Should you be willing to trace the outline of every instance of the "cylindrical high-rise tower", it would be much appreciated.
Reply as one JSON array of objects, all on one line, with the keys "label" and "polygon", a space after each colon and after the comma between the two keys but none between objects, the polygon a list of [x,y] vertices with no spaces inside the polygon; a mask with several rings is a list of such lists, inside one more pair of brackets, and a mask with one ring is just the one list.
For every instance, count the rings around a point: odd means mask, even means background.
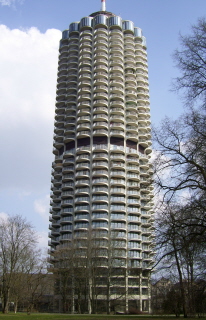
[{"label": "cylindrical high-rise tower", "polygon": [[[152,169],[148,159],[151,152],[150,115],[146,42],[141,30],[131,22],[106,11],[100,11],[83,18],[78,22],[71,23],[68,30],[63,31],[60,43],[54,133],[54,149],[55,159],[53,163],[50,226],[50,252],[53,257],[56,251],[76,243],[78,247],[83,247],[82,238],[88,250],[88,237],[99,240],[99,272],[97,277],[101,278],[98,286],[101,290],[97,297],[98,301],[109,301],[109,310],[121,308],[112,302],[120,300],[124,310],[128,311],[130,307],[149,312],[150,304],[149,280],[152,261],[152,223],[153,219],[152,202]],[[107,274],[107,279],[100,275],[105,274],[100,267],[107,269],[113,259],[112,270],[115,272]],[[74,288],[73,301],[77,300]],[[91,293],[93,284],[89,285]]]}]

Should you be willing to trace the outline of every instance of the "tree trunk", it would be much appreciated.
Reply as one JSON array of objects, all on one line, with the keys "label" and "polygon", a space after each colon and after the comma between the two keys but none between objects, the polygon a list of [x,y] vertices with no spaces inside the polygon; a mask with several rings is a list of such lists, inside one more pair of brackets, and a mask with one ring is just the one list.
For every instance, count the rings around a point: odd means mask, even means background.
[{"label": "tree trunk", "polygon": [[176,246],[174,241],[173,244],[173,245],[175,253],[175,258],[178,271],[179,276],[180,288],[181,295],[182,299],[182,303],[183,311],[184,318],[187,318],[187,312],[186,307],[185,294],[184,285],[182,275],[181,269],[177,253],[177,251]]}]

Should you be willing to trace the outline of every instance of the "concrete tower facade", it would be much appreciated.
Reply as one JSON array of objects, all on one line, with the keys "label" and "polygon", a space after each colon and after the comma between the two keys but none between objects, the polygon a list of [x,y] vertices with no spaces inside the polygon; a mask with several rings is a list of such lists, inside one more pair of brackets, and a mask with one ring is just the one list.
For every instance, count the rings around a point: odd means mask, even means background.
[{"label": "concrete tower facade", "polygon": [[[52,165],[52,182],[50,228],[50,253],[53,258],[56,252],[62,248],[71,247],[71,242],[84,250],[88,249],[88,238],[98,242],[99,272],[97,277],[101,278],[98,286],[101,290],[96,299],[101,302],[108,300],[108,292],[104,292],[106,286],[109,291],[109,309],[127,311],[132,308],[150,312],[150,272],[152,263],[153,245],[152,225],[153,221],[153,196],[151,183],[152,169],[149,160],[151,151],[150,112],[146,43],[140,28],[134,26],[132,21],[124,20],[120,17],[106,11],[105,1],[102,0],[102,10],[71,24],[68,30],[63,31],[60,43],[54,133],[54,161]],[[109,259],[113,261],[113,272],[105,281],[103,269],[108,270]],[[75,308],[75,291],[74,289],[72,312]],[[112,301],[121,301],[118,306],[112,306]],[[93,287],[91,283],[90,293]]]}]

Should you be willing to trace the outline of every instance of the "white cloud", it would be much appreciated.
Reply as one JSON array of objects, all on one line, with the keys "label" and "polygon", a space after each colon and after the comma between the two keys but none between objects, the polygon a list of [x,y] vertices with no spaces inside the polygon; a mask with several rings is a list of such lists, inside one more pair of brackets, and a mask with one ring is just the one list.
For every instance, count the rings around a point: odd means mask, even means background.
[{"label": "white cloud", "polygon": [[23,4],[24,0],[0,0],[0,5],[5,6],[10,6],[8,7],[15,5],[16,3]]},{"label": "white cloud", "polygon": [[0,221],[1,219],[5,221],[8,219],[8,214],[4,212],[0,212]]},{"label": "white cloud", "polygon": [[48,218],[49,206],[50,195],[46,195],[44,198],[35,200],[34,203],[34,210],[47,222],[48,222]]},{"label": "white cloud", "polygon": [[[44,251],[45,251],[48,246],[48,233],[44,231],[40,232],[37,232],[38,240],[38,244],[39,248],[43,250]],[[42,253],[46,254],[46,252],[44,252]]]},{"label": "white cloud", "polygon": [[40,191],[49,186],[51,162],[53,158],[52,151],[53,120],[55,104],[55,95],[58,54],[58,44],[61,37],[61,31],[54,29],[49,29],[45,33],[41,33],[37,28],[31,28],[27,30],[21,30],[17,29],[11,30],[4,25],[0,25],[0,41],[1,45],[0,56],[0,134],[2,138],[0,139],[1,159],[2,174],[0,184],[0,188],[4,189],[10,188],[29,191],[36,190]]}]

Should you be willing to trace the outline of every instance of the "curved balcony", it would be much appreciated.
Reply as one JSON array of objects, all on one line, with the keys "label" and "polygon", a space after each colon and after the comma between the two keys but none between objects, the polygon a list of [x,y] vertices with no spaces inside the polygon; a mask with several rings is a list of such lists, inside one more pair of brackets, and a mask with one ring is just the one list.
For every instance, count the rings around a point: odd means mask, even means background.
[{"label": "curved balcony", "polygon": [[73,173],[71,174],[66,174],[62,176],[62,181],[65,182],[69,181],[74,179],[74,174]]},{"label": "curved balcony", "polygon": [[60,131],[58,131],[60,132],[53,135],[54,141],[56,141],[60,143],[63,141],[64,137],[64,130]]},{"label": "curved balcony", "polygon": [[92,114],[91,113],[91,109],[89,108],[82,108],[84,109],[79,109],[77,113],[77,115],[78,117],[88,115]]},{"label": "curved balcony", "polygon": [[76,194],[89,194],[90,192],[90,188],[86,187],[81,188],[80,186],[80,188],[76,188],[75,193]]},{"label": "curved balcony", "polygon": [[74,201],[72,200],[74,199],[65,199],[67,200],[62,200],[61,205],[63,207],[67,206],[66,207],[69,205],[69,206],[73,206]]},{"label": "curved balcony", "polygon": [[102,203],[103,204],[108,203],[108,195],[98,195],[94,194],[93,193],[92,198],[93,205],[97,205]]},{"label": "curved balcony", "polygon": [[65,128],[69,127],[67,126],[72,126],[76,124],[76,121],[70,118],[69,117],[67,121],[65,121]]},{"label": "curved balcony", "polygon": [[63,157],[64,155],[64,158],[70,157],[74,155],[75,153],[75,148],[71,148],[73,149],[67,150],[65,151]]},{"label": "curved balcony", "polygon": [[123,73],[117,72],[112,71],[111,73],[110,71],[110,79],[114,79],[118,81],[122,81],[123,77]]},{"label": "curved balcony", "polygon": [[127,100],[131,98],[135,100],[137,99],[137,92],[134,90],[126,90],[126,94],[125,92],[126,96],[126,101],[129,101]]},{"label": "curved balcony", "polygon": [[90,124],[91,118],[90,116],[80,116],[78,117],[77,118],[77,124],[82,123],[84,123],[89,122]]},{"label": "curved balcony", "polygon": [[108,121],[108,115],[104,114],[95,114],[93,117],[93,121],[104,121],[104,120]]},{"label": "curved balcony", "polygon": [[68,136],[74,134],[75,130],[75,126],[68,126],[65,130],[65,136]]},{"label": "curved balcony", "polygon": [[93,129],[97,130],[98,129],[107,129],[108,127],[108,122],[104,121],[96,121],[98,122],[94,122],[93,125]]},{"label": "curved balcony", "polygon": [[139,183],[140,179],[139,174],[135,173],[129,171],[127,174],[127,178],[131,180],[132,178],[132,181],[138,181]]},{"label": "curved balcony", "polygon": [[106,107],[94,107],[93,110],[93,114],[102,114],[103,113],[108,114],[108,108]]},{"label": "curved balcony", "polygon": [[70,191],[63,191],[61,194],[62,199],[68,198],[69,197],[73,198],[74,194],[74,191],[72,190],[68,190]]},{"label": "curved balcony", "polygon": [[104,129],[96,129],[98,130],[93,130],[93,136],[102,136],[106,135],[107,137],[108,133],[108,130]]},{"label": "curved balcony", "polygon": [[79,62],[81,63],[82,60],[86,60],[90,61],[91,64],[92,56],[93,55],[86,53],[84,54],[79,55]]},{"label": "curved balcony", "polygon": [[91,67],[88,67],[87,66],[79,68],[79,75],[83,74],[81,73],[90,72],[91,74]]},{"label": "curved balcony", "polygon": [[126,116],[128,117],[132,117],[136,119],[138,118],[138,114],[137,111],[133,111],[130,110],[126,111]]},{"label": "curved balcony", "polygon": [[78,132],[81,131],[90,131],[91,126],[90,123],[86,122],[83,123],[79,124],[78,123],[77,128]]},{"label": "curved balcony", "polygon": [[131,89],[131,86],[135,88],[136,88],[136,79],[134,75],[135,74],[130,74],[130,75],[128,74],[126,75],[125,76],[125,83],[126,83],[125,87],[127,88],[127,84]]},{"label": "curved balcony", "polygon": [[111,106],[113,111],[113,107],[120,108],[118,107],[123,107],[124,109],[124,102],[117,100],[119,101],[110,101],[110,108]]},{"label": "curved balcony", "polygon": [[94,49],[94,54],[101,53],[99,52],[106,53],[107,55],[108,51],[108,45],[103,45],[99,43],[97,47],[97,44],[96,47]]},{"label": "curved balcony", "polygon": [[125,136],[125,132],[122,130],[110,130],[110,136],[120,137],[124,137]]},{"label": "curved balcony", "polygon": [[111,178],[110,182],[111,186],[113,185],[117,186],[121,186],[125,187],[125,179],[115,178]]},{"label": "curved balcony", "polygon": [[[114,202],[119,204],[120,203],[125,203],[126,199],[125,196],[114,196],[114,195],[110,197],[110,202],[113,203]],[[125,206],[124,209],[125,211]],[[124,218],[125,220],[125,217]]]},{"label": "curved balcony", "polygon": [[93,168],[108,168],[108,162],[106,161],[94,161],[92,165]]},{"label": "curved balcony", "polygon": [[79,51],[79,55],[80,57],[86,54],[91,55],[92,55],[92,49],[88,47],[86,47],[80,50]]},{"label": "curved balcony", "polygon": [[108,211],[108,205],[106,204],[93,204],[92,207],[92,211],[97,211],[97,210],[101,212],[102,211]]},{"label": "curved balcony", "polygon": [[62,77],[66,77],[67,79],[68,74],[68,70],[67,66],[63,67],[59,67],[58,70],[58,74],[57,72],[58,78]]},{"label": "curved balcony", "polygon": [[113,194],[117,195],[124,194],[125,194],[125,188],[117,187],[119,188],[114,187],[110,189],[110,193]]},{"label": "curved balcony", "polygon": [[136,215],[140,215],[141,211],[140,213],[140,208],[138,207],[132,206],[128,206],[127,209],[127,213],[129,214],[133,213],[134,214],[135,212]]},{"label": "curved balcony", "polygon": [[77,181],[76,179],[75,186],[86,186],[90,185],[90,180],[88,179],[78,179]]},{"label": "curved balcony", "polygon": [[80,101],[82,102],[78,102],[77,108],[78,106],[78,113],[80,109],[81,111],[81,108],[85,108],[83,109],[88,108],[92,107],[91,106],[91,102],[87,101]]},{"label": "curved balcony", "polygon": [[[136,121],[134,117],[134,119],[132,118],[127,118],[126,122],[128,126],[136,126],[137,122],[137,119]],[[137,138],[138,134],[136,131],[136,136]]]},{"label": "curved balcony", "polygon": [[107,161],[108,157],[108,153],[104,152],[95,152],[97,153],[93,153],[93,159],[101,160],[105,160],[106,159]]},{"label": "curved balcony", "polygon": [[[120,205],[118,204],[112,204],[110,207],[111,212],[116,211],[121,212],[125,212],[126,208],[125,205],[121,204]],[[126,228],[126,225],[125,226]]]},{"label": "curved balcony", "polygon": [[93,151],[103,151],[101,150],[106,151],[108,150],[108,145],[106,144],[94,144],[93,147]]},{"label": "curved balcony", "polygon": [[65,168],[64,166],[62,170],[63,174],[66,174],[70,172],[71,173],[72,171],[72,174],[74,170],[74,166],[66,166]]},{"label": "curved balcony", "polygon": [[94,37],[94,47],[98,46],[98,45],[102,46],[100,45],[108,46],[108,37],[105,37],[105,39],[99,39],[96,37]]},{"label": "curved balcony", "polygon": [[106,193],[108,194],[109,190],[108,192],[108,187],[105,187],[103,186],[104,187],[100,186],[102,187],[96,186],[98,187],[93,187],[92,190],[93,194],[94,192],[99,194]]},{"label": "curved balcony", "polygon": [[110,89],[110,96],[112,96],[114,94],[120,94],[122,96],[124,93],[124,88],[120,86],[112,86]]},{"label": "curved balcony", "polygon": [[89,169],[90,167],[90,166],[89,162],[83,162],[85,163],[81,162],[83,163],[77,163],[75,167],[77,171],[78,170],[85,169]]},{"label": "curved balcony", "polygon": [[101,59],[99,58],[103,59],[106,59],[108,62],[108,54],[105,52],[98,52],[94,54],[94,61],[97,59]]},{"label": "curved balcony", "polygon": [[78,155],[77,154],[76,159],[77,163],[79,161],[87,160],[90,160],[90,155],[87,153],[83,153],[85,154]]},{"label": "curved balcony", "polygon": [[118,66],[122,68],[123,69],[124,68],[124,64],[122,60],[118,58],[114,59],[114,58],[110,60],[110,67],[114,66]]},{"label": "curved balcony", "polygon": [[62,174],[62,171],[60,170],[52,170],[52,174],[54,177],[54,179],[58,179],[57,180],[61,178]]},{"label": "curved balcony", "polygon": [[74,222],[73,221],[73,217],[71,216],[64,216],[66,217],[62,217],[60,223],[62,225],[66,224]]},{"label": "curved balcony", "polygon": [[124,50],[123,45],[119,44],[117,44],[115,45],[109,46],[109,54],[111,55],[115,54],[120,53],[123,55],[124,54]]},{"label": "curved balcony", "polygon": [[62,186],[62,190],[64,190],[73,189],[74,187],[74,182],[65,182],[67,183],[63,183]]},{"label": "curved balcony", "polygon": [[148,141],[148,138],[141,138],[143,137],[139,138],[139,142],[141,145],[142,146],[145,148],[149,148],[148,147],[151,143],[152,142]]},{"label": "curved balcony", "polygon": [[[64,145],[63,141],[54,141],[53,144],[54,148],[60,149],[60,148],[64,146]],[[54,151],[56,151],[55,149]]]},{"label": "curved balcony", "polygon": [[80,81],[85,80],[90,80],[91,78],[91,73],[81,73],[79,76],[79,80],[82,80]]},{"label": "curved balcony", "polygon": [[118,66],[112,66],[112,68],[111,66],[109,70],[113,72],[121,72],[123,74],[124,73],[124,69],[122,67]]},{"label": "curved balcony", "polygon": [[115,121],[119,122],[117,121],[122,121],[120,122],[124,123],[124,116],[119,115],[115,114],[116,115],[111,115],[110,118],[111,122]]},{"label": "curved balcony", "polygon": [[125,177],[125,171],[121,170],[116,170],[112,169],[110,173],[110,176],[113,177],[121,177],[119,178],[124,177]]},{"label": "curved balcony", "polygon": [[108,170],[98,169],[96,169],[92,171],[92,176],[95,177],[95,176],[102,177],[108,177]]},{"label": "curved balcony", "polygon": [[98,86],[94,86],[93,90],[95,91],[93,92],[102,92],[106,93],[106,95],[107,97],[108,87],[104,85],[100,85]]},{"label": "curved balcony", "polygon": [[114,130],[112,129],[117,130],[123,129],[124,130],[125,129],[125,125],[123,123],[119,122],[110,122],[110,130]]},{"label": "curved balcony", "polygon": [[136,50],[132,49],[131,50],[129,49],[125,49],[124,52],[124,57],[127,58],[134,58],[135,53],[133,52]]},{"label": "curved balcony", "polygon": [[78,230],[80,229],[81,231],[81,229],[86,230],[88,230],[89,224],[89,222],[76,222],[76,223],[74,227],[75,230],[79,229]]},{"label": "curved balcony", "polygon": [[75,204],[85,205],[84,206],[86,205],[84,204],[89,204],[90,200],[90,197],[81,195],[82,196],[76,196],[75,200]]},{"label": "curved balcony", "polygon": [[131,104],[134,105],[135,103],[136,107],[137,110],[137,98],[132,96],[127,96],[126,99],[125,98],[127,104]]},{"label": "curved balcony", "polygon": [[124,108],[118,107],[112,107],[114,108],[110,108],[110,115],[124,116],[125,112]]},{"label": "curved balcony", "polygon": [[78,131],[76,135],[78,138],[90,137],[91,136],[91,132],[88,130],[84,130],[82,131]]},{"label": "curved balcony", "polygon": [[108,67],[108,60],[104,57],[102,57],[98,56],[97,59],[94,60],[94,67],[96,67],[100,65],[100,66],[103,65],[107,67]]},{"label": "curved balcony", "polygon": [[92,179],[92,183],[93,187],[95,185],[108,185],[108,178],[94,178]]},{"label": "curved balcony", "polygon": [[108,94],[104,92],[96,92],[93,97],[94,97],[94,101],[97,101],[103,99],[108,99]]},{"label": "curved balcony", "polygon": [[79,51],[78,45],[69,45],[69,51],[70,53],[74,53],[74,54],[78,55],[78,51]]},{"label": "curved balcony", "polygon": [[[103,40],[107,42],[108,40],[108,33],[106,32],[97,32],[99,33],[94,33],[94,40],[97,41],[99,40]],[[98,30],[97,28],[96,30]]]},{"label": "curved balcony", "polygon": [[110,101],[116,100],[115,101],[119,100],[123,102],[124,100],[124,95],[119,93],[114,93],[110,94]]},{"label": "curved balcony", "polygon": [[58,77],[57,88],[57,89],[66,88],[67,88],[68,82],[67,81],[67,77],[63,76],[62,75],[59,79]]},{"label": "curved balcony", "polygon": [[[97,73],[94,73],[93,77],[95,78],[93,79],[97,81],[98,78],[100,82],[100,79],[104,79],[107,80],[108,78],[108,73],[106,72],[96,72]],[[94,82],[95,84],[95,81]]]},{"label": "curved balcony", "polygon": [[151,153],[152,153],[152,148],[151,147],[147,147],[145,151],[145,152],[147,155]]},{"label": "curved balcony", "polygon": [[94,66],[94,71],[95,73],[100,72],[108,72],[108,66],[107,66],[103,64],[96,64],[98,65]]},{"label": "curved balcony", "polygon": [[92,41],[89,41],[89,39],[85,40],[87,39],[82,39],[81,41],[80,39],[79,50],[87,48],[92,49]]},{"label": "curved balcony", "polygon": [[91,149],[90,145],[86,146],[77,147],[76,152],[79,153],[87,152],[90,153]]},{"label": "curved balcony", "polygon": [[104,33],[106,35],[108,35],[108,33],[107,29],[103,28],[100,27],[100,28],[95,29],[94,34],[95,35],[99,35],[97,34]]},{"label": "curved balcony", "polygon": [[112,161],[111,164],[111,168],[119,169],[122,170],[120,169],[125,168],[125,162],[121,161],[122,162],[118,161]]},{"label": "curved balcony", "polygon": [[[79,97],[78,95],[78,101],[79,101],[83,100],[80,98],[82,97],[86,94],[87,96],[89,93],[89,97],[91,93],[91,86],[85,86],[80,88],[79,87],[78,93]],[[85,100],[87,100],[86,98]]]}]

